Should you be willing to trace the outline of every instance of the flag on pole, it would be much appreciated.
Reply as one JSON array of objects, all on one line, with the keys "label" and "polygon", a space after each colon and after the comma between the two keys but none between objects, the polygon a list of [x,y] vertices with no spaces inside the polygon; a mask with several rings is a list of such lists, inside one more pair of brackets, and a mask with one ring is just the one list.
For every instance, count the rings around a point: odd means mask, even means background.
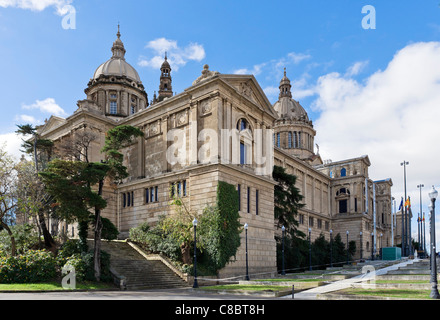
[{"label": "flag on pole", "polygon": [[403,205],[403,197],[401,197],[401,202],[399,207],[399,211],[402,209]]},{"label": "flag on pole", "polygon": [[405,207],[410,207],[411,206],[410,202],[410,198],[409,196],[405,203]]}]

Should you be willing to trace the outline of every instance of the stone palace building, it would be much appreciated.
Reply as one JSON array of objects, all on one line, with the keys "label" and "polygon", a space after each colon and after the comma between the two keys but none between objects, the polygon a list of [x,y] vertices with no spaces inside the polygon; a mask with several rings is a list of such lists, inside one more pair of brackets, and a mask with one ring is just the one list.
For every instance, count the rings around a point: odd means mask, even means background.
[{"label": "stone palace building", "polygon": [[[232,75],[211,71],[206,64],[200,76],[181,93],[174,95],[172,87],[172,68],[166,56],[160,70],[158,95],[149,101],[147,93],[138,73],[125,59],[125,48],[118,29],[117,38],[111,49],[112,57],[96,69],[85,90],[86,98],[77,102],[78,109],[66,119],[54,116],[38,129],[39,134],[58,143],[82,131],[89,130],[99,137],[90,145],[89,161],[103,160],[102,148],[106,131],[123,123],[141,128],[145,135],[123,151],[130,176],[116,188],[106,187],[105,194],[109,206],[102,213],[119,228],[121,238],[127,238],[130,229],[146,221],[154,225],[162,215],[171,213],[174,209],[170,206],[170,186],[174,186],[190,210],[201,210],[208,205],[215,203],[217,183],[223,181],[235,185],[239,194],[241,224],[248,223],[249,273],[276,272],[276,243],[273,236],[279,232],[274,223],[274,182],[271,177],[273,165],[281,166],[297,177],[297,186],[304,197],[304,208],[298,213],[299,229],[308,235],[311,229],[312,241],[322,233],[329,240],[331,230],[334,235],[340,233],[344,242],[349,230],[349,241],[356,241],[357,257],[369,257],[373,248],[379,249],[379,241],[372,242],[371,233],[383,234],[382,243],[384,247],[391,245],[391,179],[372,181],[369,176],[370,158],[365,155],[337,162],[323,161],[315,148],[314,140],[316,132],[306,111],[293,97],[291,83],[285,72],[280,84],[279,100],[272,105],[253,75]],[[241,235],[243,241],[235,260],[221,271],[220,276],[243,275],[245,263],[244,231]]]}]

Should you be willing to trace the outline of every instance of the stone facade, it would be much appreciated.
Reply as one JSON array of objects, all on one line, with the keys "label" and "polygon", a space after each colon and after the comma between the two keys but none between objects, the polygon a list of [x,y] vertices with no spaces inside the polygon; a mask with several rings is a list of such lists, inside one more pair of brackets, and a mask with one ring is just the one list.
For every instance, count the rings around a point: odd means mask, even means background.
[{"label": "stone facade", "polygon": [[[38,129],[42,137],[59,142],[74,135],[79,130],[91,130],[99,137],[90,147],[90,162],[103,160],[100,150],[103,145],[106,131],[118,125],[126,124],[140,128],[146,135],[123,150],[125,164],[130,174],[118,187],[106,186],[105,195],[109,205],[103,212],[119,229],[122,238],[127,237],[130,229],[146,222],[155,225],[161,215],[172,214],[175,210],[170,204],[170,188],[175,188],[190,210],[201,212],[205,207],[215,203],[218,180],[236,185],[240,198],[240,221],[249,225],[248,235],[249,273],[276,272],[276,251],[274,219],[274,182],[271,176],[273,164],[282,166],[297,177],[297,184],[304,198],[305,207],[299,211],[300,230],[307,233],[308,228],[312,228],[312,240],[323,233],[328,240],[332,229],[334,234],[341,233],[344,242],[346,229],[350,231],[349,240],[360,241],[359,233],[370,234],[375,230],[389,238],[389,228],[391,209],[391,180],[373,182],[368,175],[369,160],[367,156],[336,162],[323,162],[320,156],[314,152],[314,139],[316,132],[304,109],[292,98],[290,81],[285,74],[280,84],[280,100],[272,106],[253,75],[229,75],[209,70],[209,66],[205,65],[201,76],[196,79],[191,86],[178,95],[171,95],[171,67],[166,58],[161,69],[159,97],[148,103],[147,94],[135,70],[130,69],[124,58],[125,52],[119,33],[112,49],[113,55],[111,61],[98,68],[86,89],[87,99],[78,102],[78,109],[67,119],[53,117]],[[242,244],[235,259],[220,272],[221,277],[244,274],[245,262],[244,232],[242,232]],[[363,238],[364,258],[372,247],[368,236]],[[116,63],[126,67],[112,70],[111,66]]]}]

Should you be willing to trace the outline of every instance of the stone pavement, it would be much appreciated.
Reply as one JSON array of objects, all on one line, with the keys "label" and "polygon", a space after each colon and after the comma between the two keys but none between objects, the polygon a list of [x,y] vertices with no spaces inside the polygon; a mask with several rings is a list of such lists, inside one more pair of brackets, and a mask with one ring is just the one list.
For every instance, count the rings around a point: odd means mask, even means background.
[{"label": "stone pavement", "polygon": [[[415,259],[413,260],[405,260],[401,262],[384,268],[377,269],[375,268],[381,266],[376,263],[369,265],[365,264],[362,274],[351,278],[338,281],[331,283],[327,285],[321,286],[308,290],[297,293],[296,292],[293,299],[304,300],[317,300],[319,295],[349,288],[354,284],[368,281],[373,280],[375,276],[384,275],[391,271],[396,270],[400,268],[405,267],[419,260]],[[292,299],[292,295],[289,295],[282,298],[288,299]]]}]

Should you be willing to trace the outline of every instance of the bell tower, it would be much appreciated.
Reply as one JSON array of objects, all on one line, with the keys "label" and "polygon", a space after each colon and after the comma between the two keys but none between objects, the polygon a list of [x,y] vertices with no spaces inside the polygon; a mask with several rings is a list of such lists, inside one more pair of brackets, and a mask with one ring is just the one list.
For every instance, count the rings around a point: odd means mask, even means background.
[{"label": "bell tower", "polygon": [[160,70],[161,70],[160,82],[159,91],[158,102],[162,101],[166,98],[169,98],[173,96],[172,87],[171,68],[169,63],[167,60],[167,53],[165,53],[165,59],[162,65]]}]

